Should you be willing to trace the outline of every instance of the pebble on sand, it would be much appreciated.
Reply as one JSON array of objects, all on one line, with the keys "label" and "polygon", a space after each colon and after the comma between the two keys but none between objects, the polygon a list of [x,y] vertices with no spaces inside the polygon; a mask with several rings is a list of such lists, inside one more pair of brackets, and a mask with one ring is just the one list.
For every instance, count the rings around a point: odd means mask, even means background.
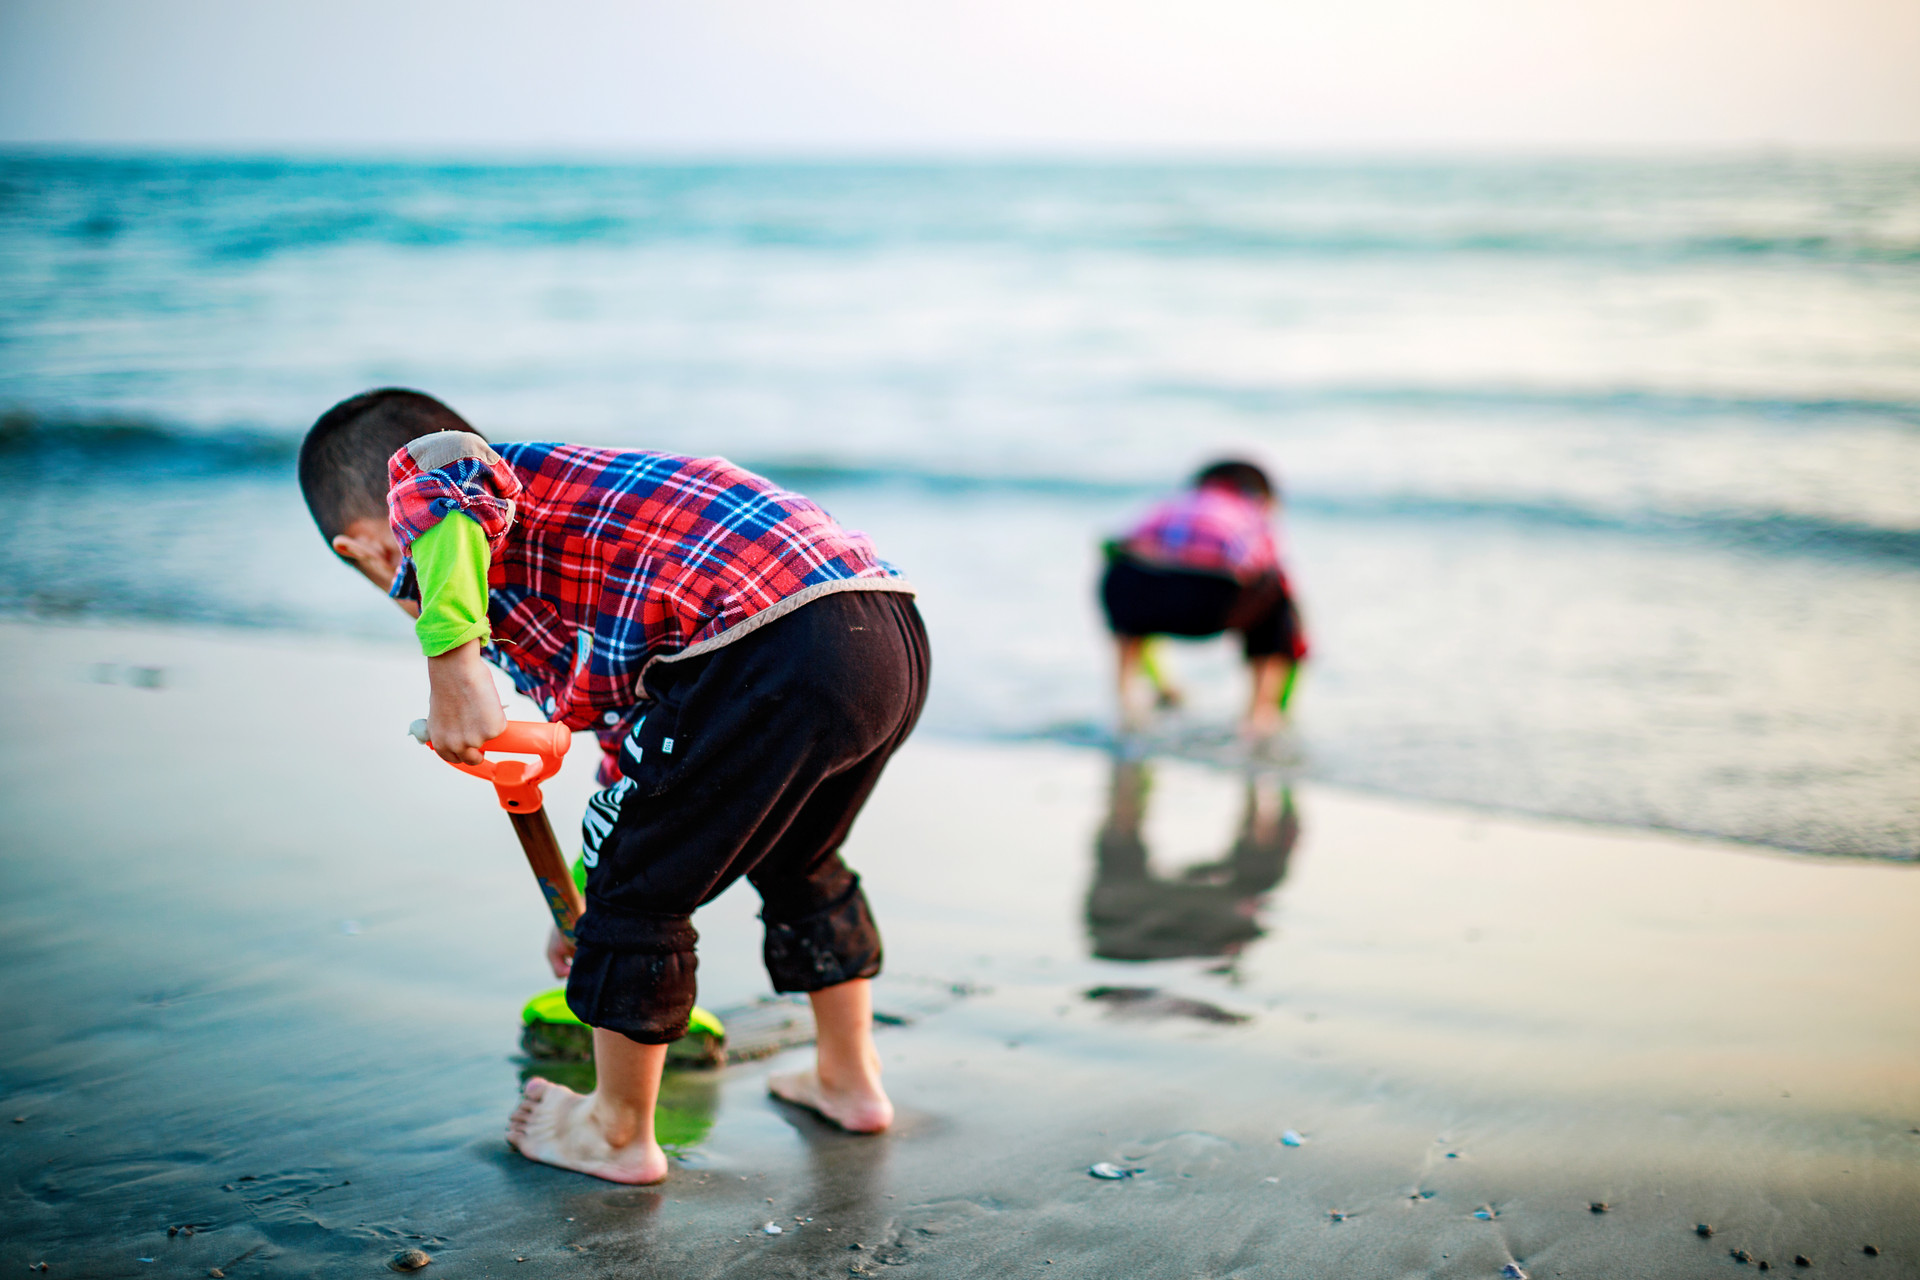
[{"label": "pebble on sand", "polygon": [[1500,1274],[1508,1280],[1529,1280],[1528,1274],[1516,1263],[1511,1262],[1502,1267]]},{"label": "pebble on sand", "polygon": [[1802,1267],[1808,1267],[1812,1266],[1812,1262],[1807,1256],[1798,1254],[1794,1258],[1795,1265]]},{"label": "pebble on sand", "polygon": [[[1862,1252],[1868,1256],[1879,1256],[1880,1252],[1876,1245],[1868,1244],[1862,1246]],[[44,1271],[44,1263],[42,1268]]]},{"label": "pebble on sand", "polygon": [[399,1272],[412,1272],[427,1266],[432,1260],[430,1255],[417,1248],[409,1248],[396,1253],[389,1261],[388,1265],[393,1270]]},{"label": "pebble on sand", "polygon": [[1737,1262],[1744,1264],[1749,1263],[1753,1261],[1752,1255],[1747,1250],[1735,1248],[1729,1251],[1730,1256]]},{"label": "pebble on sand", "polygon": [[209,1269],[208,1275],[211,1280],[225,1280],[225,1273],[221,1268],[215,1267]]},{"label": "pebble on sand", "polygon": [[1594,1201],[1596,1202],[1590,1202],[1590,1212],[1596,1214],[1602,1214],[1610,1211],[1612,1206],[1607,1202]]},{"label": "pebble on sand", "polygon": [[763,1233],[770,1236],[775,1235],[779,1235],[783,1233],[783,1228],[772,1221],[765,1223],[762,1229]]},{"label": "pebble on sand", "polygon": [[1703,1238],[1709,1238],[1715,1234],[1715,1229],[1709,1224],[1702,1223],[1696,1225],[1694,1230],[1697,1235]]},{"label": "pebble on sand", "polygon": [[1104,1161],[1091,1165],[1088,1171],[1092,1177],[1105,1180],[1118,1180],[1128,1178],[1145,1171],[1140,1168],[1123,1167]]}]

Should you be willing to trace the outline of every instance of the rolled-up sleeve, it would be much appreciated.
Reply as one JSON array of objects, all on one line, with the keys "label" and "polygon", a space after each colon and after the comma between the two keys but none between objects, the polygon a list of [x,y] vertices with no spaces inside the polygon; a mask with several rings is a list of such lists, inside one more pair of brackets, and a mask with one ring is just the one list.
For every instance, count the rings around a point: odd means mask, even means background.
[{"label": "rolled-up sleeve", "polygon": [[388,502],[390,525],[403,551],[453,511],[464,513],[477,525],[496,554],[515,517],[515,499],[523,488],[512,470],[482,438],[469,432],[449,431],[425,436],[410,443],[390,458]]}]

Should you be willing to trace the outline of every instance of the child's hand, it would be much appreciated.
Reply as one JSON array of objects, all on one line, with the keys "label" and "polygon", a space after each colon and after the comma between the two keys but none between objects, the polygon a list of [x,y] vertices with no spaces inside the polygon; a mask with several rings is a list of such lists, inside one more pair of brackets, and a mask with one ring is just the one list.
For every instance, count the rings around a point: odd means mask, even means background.
[{"label": "child's hand", "polygon": [[546,948],[546,955],[554,976],[560,979],[566,979],[570,973],[576,948],[556,927],[551,929]]},{"label": "child's hand", "polygon": [[428,735],[437,754],[449,762],[475,764],[483,762],[482,745],[506,730],[506,717],[490,673],[480,656],[478,639],[428,659],[430,703],[427,721]]}]

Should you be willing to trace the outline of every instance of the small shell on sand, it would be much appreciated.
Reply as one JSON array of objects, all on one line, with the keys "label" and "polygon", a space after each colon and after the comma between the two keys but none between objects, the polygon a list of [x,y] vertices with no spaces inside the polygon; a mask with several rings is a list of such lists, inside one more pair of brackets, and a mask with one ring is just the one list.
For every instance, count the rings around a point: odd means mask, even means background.
[{"label": "small shell on sand", "polygon": [[778,1235],[783,1233],[783,1228],[774,1222],[769,1221],[762,1228],[763,1233],[769,1235]]},{"label": "small shell on sand", "polygon": [[389,1260],[388,1267],[398,1272],[412,1272],[427,1266],[432,1260],[431,1256],[418,1248],[408,1248],[397,1253]]}]

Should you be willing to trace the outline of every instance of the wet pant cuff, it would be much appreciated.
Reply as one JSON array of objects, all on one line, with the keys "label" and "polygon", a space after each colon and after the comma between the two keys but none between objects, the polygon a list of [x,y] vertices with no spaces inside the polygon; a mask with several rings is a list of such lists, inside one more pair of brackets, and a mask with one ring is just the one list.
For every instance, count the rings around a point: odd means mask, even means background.
[{"label": "wet pant cuff", "polygon": [[874,977],[880,972],[882,959],[881,939],[857,877],[849,875],[846,890],[829,904],[792,919],[765,918],[764,959],[776,992],[812,992],[857,979]]},{"label": "wet pant cuff", "polygon": [[623,916],[595,906],[582,916],[576,933],[578,945],[566,990],[567,1006],[587,1025],[617,1032],[640,1044],[667,1044],[686,1034],[697,991],[695,943],[697,936],[687,916]]}]

